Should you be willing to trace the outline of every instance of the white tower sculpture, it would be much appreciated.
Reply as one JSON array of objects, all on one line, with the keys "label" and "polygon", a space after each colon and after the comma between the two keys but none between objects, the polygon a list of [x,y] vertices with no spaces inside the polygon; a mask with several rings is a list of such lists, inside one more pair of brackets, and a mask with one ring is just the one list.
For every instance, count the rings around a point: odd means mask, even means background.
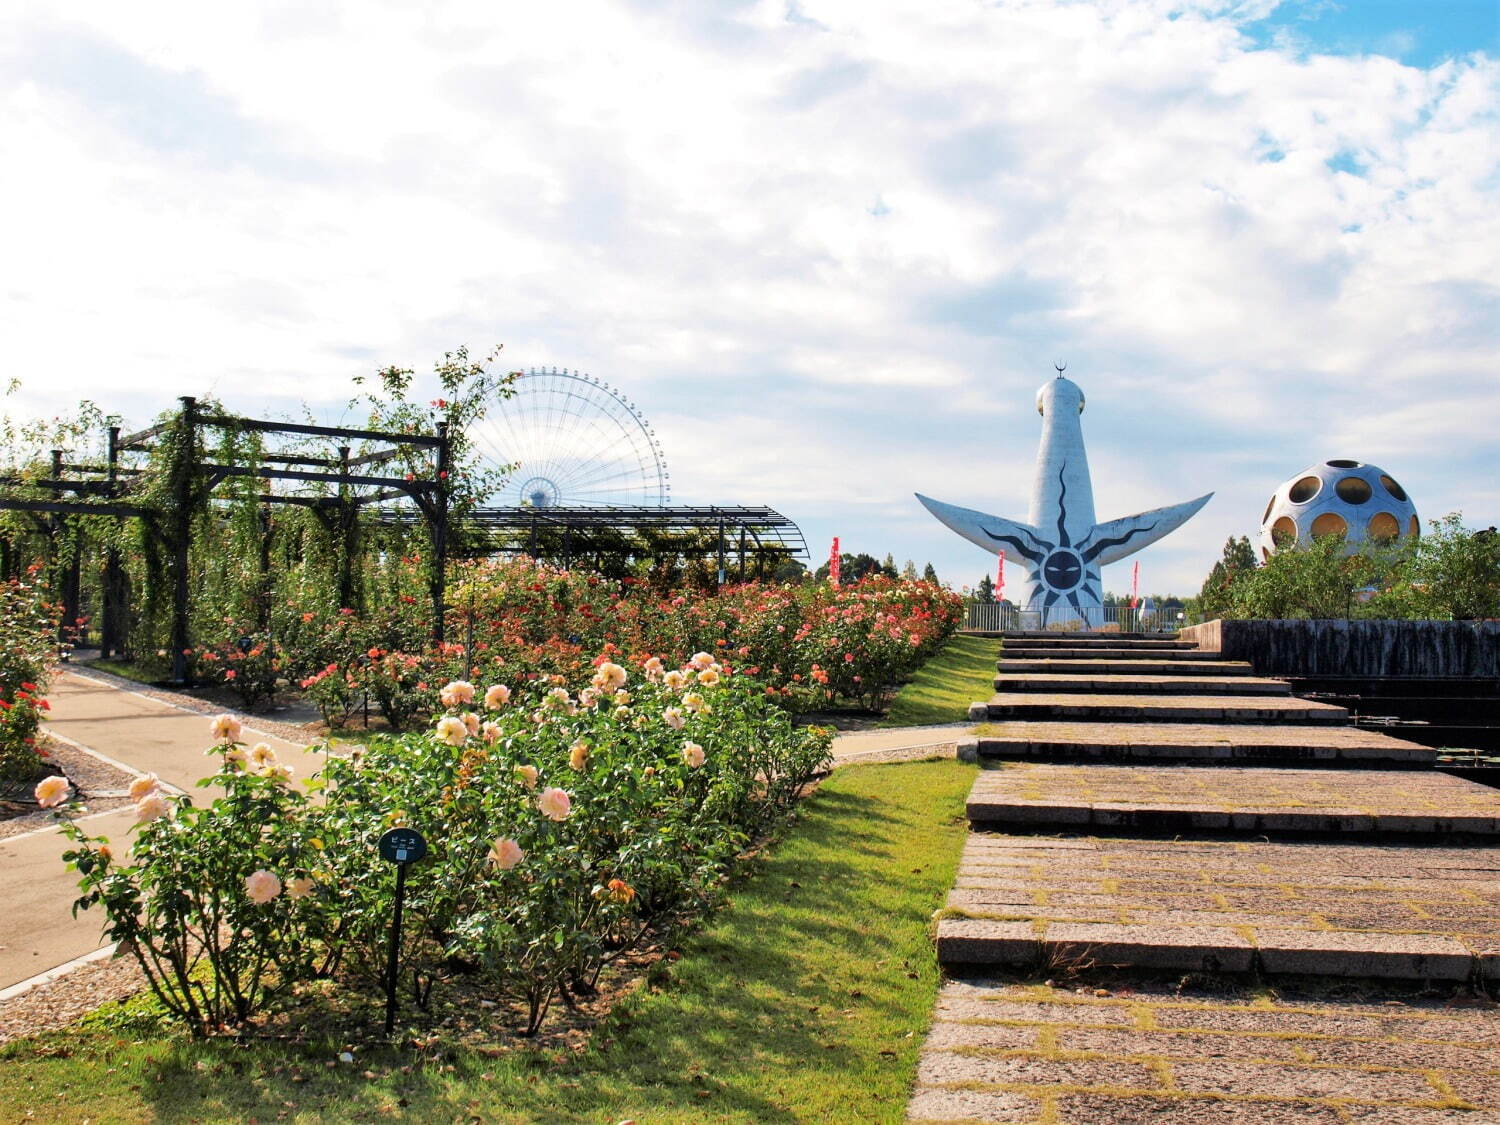
[{"label": "white tower sculpture", "polygon": [[1101,524],[1096,522],[1093,496],[1080,419],[1086,401],[1080,387],[1062,376],[1063,366],[1058,366],[1058,375],[1038,389],[1036,402],[1043,426],[1027,524],[936,501],[917,493],[917,498],[937,519],[966,539],[995,554],[1003,550],[1028,567],[1021,608],[1040,612],[1043,625],[1057,606],[1059,617],[1082,620],[1086,625],[1099,625],[1103,619],[1101,567],[1125,558],[1181,526],[1207,503],[1212,493],[1178,505],[1161,508]]}]

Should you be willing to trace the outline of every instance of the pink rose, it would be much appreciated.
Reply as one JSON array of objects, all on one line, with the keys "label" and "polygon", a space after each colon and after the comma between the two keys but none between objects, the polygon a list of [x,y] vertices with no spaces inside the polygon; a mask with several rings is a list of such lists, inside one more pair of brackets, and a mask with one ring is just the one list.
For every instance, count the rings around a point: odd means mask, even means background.
[{"label": "pink rose", "polygon": [[495,840],[488,854],[490,863],[504,870],[511,870],[524,859],[525,853],[514,839],[501,838]]},{"label": "pink rose", "polygon": [[136,809],[137,822],[142,823],[152,821],[168,814],[170,810],[170,804],[158,789],[149,793],[137,803]]},{"label": "pink rose", "polygon": [[239,741],[242,730],[241,724],[233,715],[223,714],[211,720],[211,735],[220,743],[231,743]]},{"label": "pink rose", "polygon": [[282,893],[282,883],[275,873],[262,869],[254,872],[245,881],[245,890],[248,897],[257,904],[266,904]]},{"label": "pink rose", "polygon": [[569,816],[571,809],[571,800],[568,794],[562,789],[553,787],[543,790],[538,799],[538,807],[544,816],[555,821],[562,821]]}]

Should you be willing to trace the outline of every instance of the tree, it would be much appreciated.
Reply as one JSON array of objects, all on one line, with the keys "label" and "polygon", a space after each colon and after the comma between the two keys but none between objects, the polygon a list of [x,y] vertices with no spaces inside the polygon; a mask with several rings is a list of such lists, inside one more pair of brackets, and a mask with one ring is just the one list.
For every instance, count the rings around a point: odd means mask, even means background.
[{"label": "tree", "polygon": [[901,572],[901,576],[904,580],[915,581],[918,577],[914,562],[908,558]]},{"label": "tree", "polygon": [[881,566],[882,572],[887,576],[893,578],[899,577],[893,554],[888,552]]},{"label": "tree", "polygon": [[1347,554],[1343,536],[1316,537],[1307,547],[1288,547],[1272,555],[1263,566],[1236,577],[1230,584],[1229,616],[1264,619],[1317,618],[1350,618],[1357,603],[1356,593],[1373,583],[1381,571],[1374,556],[1361,553]]},{"label": "tree", "polygon": [[1203,585],[1196,603],[1197,612],[1206,620],[1229,615],[1234,601],[1234,586],[1244,577],[1254,572],[1256,565],[1254,552],[1247,537],[1231,537],[1226,540],[1221,558],[1215,563]]},{"label": "tree", "polygon": [[994,582],[986,572],[975,590],[974,601],[985,604],[990,604],[994,602]]},{"label": "tree", "polygon": [[774,581],[780,583],[799,584],[806,580],[808,573],[807,566],[795,558],[787,558],[778,565],[774,573]]},{"label": "tree", "polygon": [[[879,561],[867,553],[852,554],[840,553],[840,581],[845,584],[855,583],[873,574],[885,573]],[[825,561],[816,571],[814,576],[817,581],[828,581],[830,571],[829,564]],[[888,576],[893,578],[897,576],[893,568]]]},{"label": "tree", "polygon": [[1463,526],[1461,513],[1456,512],[1430,522],[1431,532],[1417,543],[1415,559],[1409,571],[1417,602],[1429,615],[1448,616],[1462,620],[1493,617],[1500,613],[1500,536],[1493,527],[1472,532]]},{"label": "tree", "polygon": [[939,582],[938,575],[932,563],[928,562],[925,567],[923,574],[923,579],[928,582],[935,583]]}]

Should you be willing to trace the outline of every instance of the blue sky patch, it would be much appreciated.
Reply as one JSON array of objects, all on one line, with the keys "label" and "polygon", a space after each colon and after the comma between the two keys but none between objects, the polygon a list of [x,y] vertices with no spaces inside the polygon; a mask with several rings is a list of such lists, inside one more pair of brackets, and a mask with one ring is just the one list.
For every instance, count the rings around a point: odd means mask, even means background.
[{"label": "blue sky patch", "polygon": [[1268,18],[1246,25],[1244,31],[1263,46],[1289,46],[1313,53],[1344,55],[1386,55],[1409,65],[1428,67],[1478,51],[1495,54],[1500,43],[1500,5],[1493,0],[1285,0]]}]

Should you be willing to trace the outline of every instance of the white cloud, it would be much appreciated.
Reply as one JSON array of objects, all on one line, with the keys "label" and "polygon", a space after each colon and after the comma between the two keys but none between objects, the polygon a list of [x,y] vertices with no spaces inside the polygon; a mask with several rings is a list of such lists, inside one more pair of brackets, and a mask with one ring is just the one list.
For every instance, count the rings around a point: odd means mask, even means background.
[{"label": "white cloud", "polygon": [[353,374],[387,362],[418,364],[459,343],[506,342],[508,362],[582,367],[627,388],[662,431],[679,495],[770,502],[821,530],[844,518],[845,536],[976,579],[986,560],[909,506],[914,488],[1019,516],[1037,435],[1030,393],[1059,356],[1085,386],[1101,516],[1220,490],[1214,504],[1153,554],[1166,586],[1194,587],[1226,534],[1252,531],[1269,488],[1336,442],[1373,447],[1336,452],[1418,464],[1424,513],[1494,501],[1465,483],[1494,474],[1497,273],[1496,60],[1482,54],[1422,71],[1388,58],[1255,49],[1240,28],[1275,4],[1117,0],[1102,3],[811,0],[720,6],[611,2],[500,8],[475,1],[432,6],[301,4],[245,9],[18,6],[0,33],[0,207],[8,217],[0,299],[7,363],[38,410],[87,394],[141,414],[210,388],[247,412],[304,399],[336,412]]}]

